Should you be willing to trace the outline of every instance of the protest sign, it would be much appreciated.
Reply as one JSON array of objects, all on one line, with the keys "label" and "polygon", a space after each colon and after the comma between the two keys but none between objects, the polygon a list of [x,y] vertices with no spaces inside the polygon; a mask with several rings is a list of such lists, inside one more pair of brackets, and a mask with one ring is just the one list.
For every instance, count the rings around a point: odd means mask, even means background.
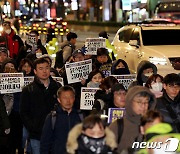
[{"label": "protest sign", "polygon": [[124,89],[128,89],[129,85],[134,81],[136,80],[136,74],[131,74],[127,75],[110,75],[113,76],[117,79],[119,83],[124,84],[122,85],[126,88]]},{"label": "protest sign", "polygon": [[87,38],[85,42],[85,47],[86,51],[85,49],[85,55],[97,55],[97,49],[102,47],[105,48],[106,47],[105,38]]},{"label": "protest sign", "polygon": [[64,85],[63,78],[61,77],[51,77],[57,82],[59,82],[63,87]]},{"label": "protest sign", "polygon": [[28,85],[34,81],[34,76],[26,76],[28,77],[24,77],[24,87]]},{"label": "protest sign", "polygon": [[109,108],[108,113],[108,123],[111,123],[118,119],[122,118],[124,116],[125,112],[125,108]]},{"label": "protest sign", "polygon": [[66,63],[65,66],[67,76],[68,84],[73,83],[80,82],[82,78],[87,79],[89,74],[92,70],[92,60],[90,59],[88,60],[83,61],[72,63]]},{"label": "protest sign", "polygon": [[22,90],[23,85],[24,87],[24,80],[23,73],[0,73],[0,93],[3,94],[8,93],[12,93],[21,92]]},{"label": "protest sign", "polygon": [[101,65],[101,66],[99,70],[103,72],[104,76],[107,77],[111,75],[111,70],[112,64],[110,63],[106,64]]},{"label": "protest sign", "polygon": [[94,95],[99,88],[92,88],[82,87],[81,90],[81,98],[80,109],[87,110],[92,110],[92,107],[94,103]]}]

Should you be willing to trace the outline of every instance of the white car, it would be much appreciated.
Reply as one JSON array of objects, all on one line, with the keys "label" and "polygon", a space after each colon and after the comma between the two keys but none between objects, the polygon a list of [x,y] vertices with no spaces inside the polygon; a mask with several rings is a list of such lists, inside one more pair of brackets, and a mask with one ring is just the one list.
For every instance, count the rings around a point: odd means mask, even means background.
[{"label": "white car", "polygon": [[119,29],[113,40],[112,45],[114,45],[116,50],[117,50],[117,58],[121,58],[127,62],[131,72],[136,74],[137,67],[141,60],[147,60],[153,63],[157,66],[158,70],[158,73],[164,76],[165,75],[169,73],[180,73],[180,26],[177,26],[173,24],[143,24],[139,25],[131,24],[133,25],[128,25],[123,27]]}]

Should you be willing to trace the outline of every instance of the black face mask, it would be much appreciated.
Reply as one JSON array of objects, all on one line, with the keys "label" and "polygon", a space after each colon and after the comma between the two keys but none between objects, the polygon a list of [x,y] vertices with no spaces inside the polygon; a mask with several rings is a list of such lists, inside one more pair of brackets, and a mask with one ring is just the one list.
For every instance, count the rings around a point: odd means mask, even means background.
[{"label": "black face mask", "polygon": [[105,145],[105,136],[104,136],[100,138],[93,138],[83,134],[82,133],[81,137],[84,144],[86,148],[93,152],[95,154],[100,154],[102,151]]},{"label": "black face mask", "polygon": [[114,72],[115,75],[121,75],[130,74],[129,70],[125,68],[118,68],[120,69],[115,69]]}]

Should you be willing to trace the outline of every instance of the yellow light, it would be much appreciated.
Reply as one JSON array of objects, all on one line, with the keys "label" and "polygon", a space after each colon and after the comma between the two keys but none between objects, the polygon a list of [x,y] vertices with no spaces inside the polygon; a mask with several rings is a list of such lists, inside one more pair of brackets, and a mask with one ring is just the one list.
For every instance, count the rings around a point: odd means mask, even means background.
[{"label": "yellow light", "polygon": [[55,35],[58,35],[58,32],[55,32]]},{"label": "yellow light", "polygon": [[60,29],[60,31],[63,31],[63,29]]},{"label": "yellow light", "polygon": [[38,30],[41,30],[41,27],[39,27]]},{"label": "yellow light", "polygon": [[58,28],[55,28],[55,31],[58,31]]},{"label": "yellow light", "polygon": [[34,30],[36,30],[36,27],[33,27]]},{"label": "yellow light", "polygon": [[24,27],[24,29],[27,29],[27,27]]},{"label": "yellow light", "polygon": [[61,37],[63,34],[64,33],[60,33]]},{"label": "yellow light", "polygon": [[67,24],[67,22],[62,22],[62,25],[66,26]]}]

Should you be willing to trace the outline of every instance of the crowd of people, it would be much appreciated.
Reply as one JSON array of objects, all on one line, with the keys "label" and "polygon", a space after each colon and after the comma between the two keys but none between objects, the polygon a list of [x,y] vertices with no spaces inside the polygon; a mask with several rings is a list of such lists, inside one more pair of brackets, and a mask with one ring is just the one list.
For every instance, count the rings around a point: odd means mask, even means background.
[{"label": "crowd of people", "polygon": [[[0,153],[5,154],[25,154],[103,154],[119,154],[123,152],[128,153],[162,153],[162,149],[146,148],[142,149],[136,148],[132,148],[133,142],[152,142],[161,141],[164,143],[168,138],[172,137],[180,139],[180,76],[170,72],[164,77],[159,74],[156,65],[148,61],[144,60],[140,62],[137,68],[137,76],[136,81],[132,82],[127,90],[113,75],[127,75],[131,73],[126,62],[122,59],[116,59],[115,49],[109,44],[107,32],[100,32],[99,37],[105,38],[107,43],[107,48],[97,48],[97,55],[85,55],[85,46],[80,49],[76,49],[76,44],[77,34],[72,32],[67,33],[67,40],[62,45],[60,51],[55,48],[55,52],[50,51],[49,46],[43,47],[37,31],[33,30],[28,34],[25,42],[12,30],[10,22],[3,22],[4,31],[0,41],[0,65],[1,73],[14,73],[21,72],[26,76],[34,76],[34,81],[23,88],[22,92],[2,94],[0,96]],[[81,62],[88,59],[92,59],[92,70],[89,74],[87,79],[81,78],[79,82],[68,84],[67,75],[65,65],[67,63]],[[81,87],[100,88],[94,95],[94,103],[91,110],[80,110]],[[109,108],[125,108],[125,115],[120,119],[116,120],[110,124],[107,123],[107,119],[102,117],[102,115],[107,115]],[[54,31],[49,30],[47,43],[54,40],[55,36]],[[64,86],[54,80],[51,76],[62,77],[64,81]],[[54,67],[52,64],[51,54],[56,54],[56,59]],[[110,47],[113,52],[108,52]],[[180,147],[176,150],[180,153]]]}]

